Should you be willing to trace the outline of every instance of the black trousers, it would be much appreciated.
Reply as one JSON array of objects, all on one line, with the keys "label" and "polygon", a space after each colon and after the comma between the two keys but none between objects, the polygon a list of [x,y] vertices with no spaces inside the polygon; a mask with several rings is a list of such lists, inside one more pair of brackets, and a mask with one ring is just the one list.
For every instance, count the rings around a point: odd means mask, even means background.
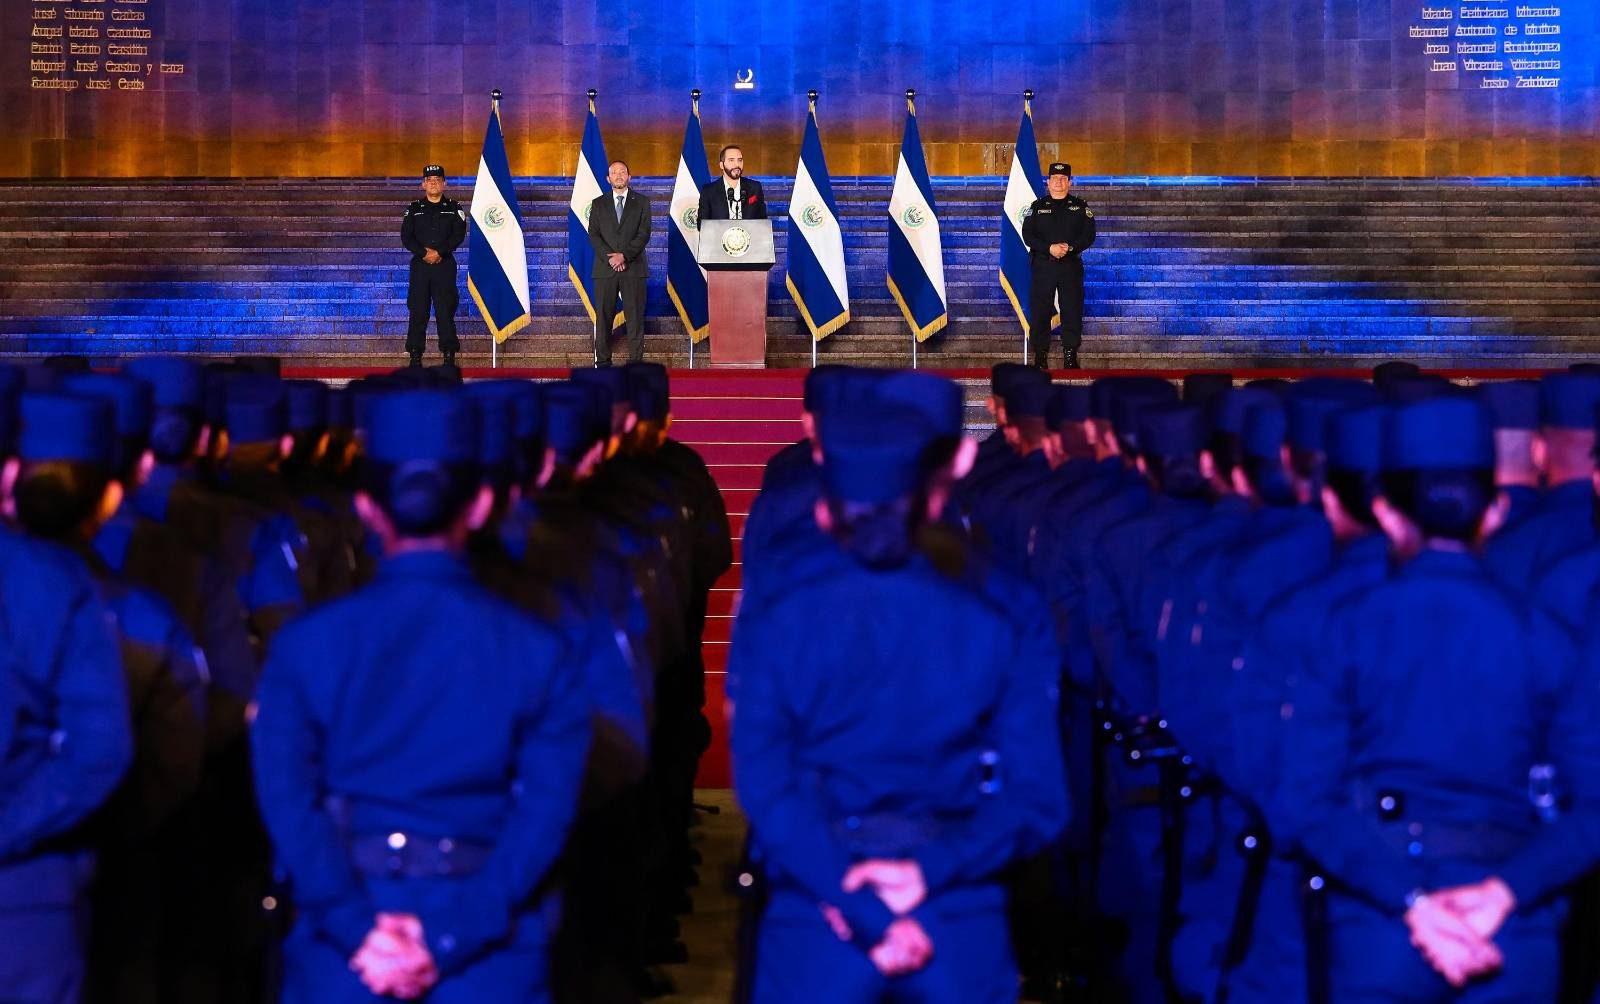
[{"label": "black trousers", "polygon": [[411,262],[407,300],[409,319],[406,346],[407,353],[425,352],[427,324],[431,307],[435,318],[440,352],[451,353],[459,351],[459,341],[456,333],[455,315],[459,302],[457,283],[457,267],[453,256],[446,256],[435,266],[415,259]]},{"label": "black trousers", "polygon": [[597,365],[611,365],[611,350],[610,339],[617,311],[618,296],[620,292],[622,308],[626,316],[626,332],[629,362],[643,361],[643,333],[647,280],[646,276],[632,276],[614,273],[594,278],[596,316],[594,341]]},{"label": "black trousers", "polygon": [[1051,321],[1055,311],[1055,301],[1059,293],[1061,321],[1061,334],[1064,350],[1076,350],[1081,345],[1084,307],[1084,273],[1081,261],[1070,257],[1064,260],[1033,264],[1032,281],[1028,310],[1029,322],[1029,346],[1034,365],[1047,368],[1051,341]]}]

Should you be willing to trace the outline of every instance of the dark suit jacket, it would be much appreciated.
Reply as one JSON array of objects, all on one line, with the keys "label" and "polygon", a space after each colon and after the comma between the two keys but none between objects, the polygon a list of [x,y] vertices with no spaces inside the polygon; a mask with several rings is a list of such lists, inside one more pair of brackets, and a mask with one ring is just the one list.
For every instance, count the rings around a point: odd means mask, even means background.
[{"label": "dark suit jacket", "polygon": [[[699,219],[718,219],[725,220],[730,218],[726,190],[728,186],[721,176],[700,190]],[[769,217],[761,183],[744,176],[740,181],[741,198],[744,204],[743,219],[764,219]]]},{"label": "dark suit jacket", "polygon": [[626,277],[647,277],[649,273],[644,253],[651,233],[651,216],[648,198],[629,190],[620,225],[615,214],[615,193],[608,189],[591,203],[588,224],[588,236],[595,253],[591,277],[598,278],[614,274],[607,259],[610,253],[621,252],[627,261]]}]

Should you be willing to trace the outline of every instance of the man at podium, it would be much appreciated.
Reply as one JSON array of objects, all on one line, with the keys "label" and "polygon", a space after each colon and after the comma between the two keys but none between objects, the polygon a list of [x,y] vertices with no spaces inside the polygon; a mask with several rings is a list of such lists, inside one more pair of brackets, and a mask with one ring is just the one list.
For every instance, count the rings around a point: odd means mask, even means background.
[{"label": "man at podium", "polygon": [[744,177],[742,149],[737,145],[726,145],[719,152],[720,177],[701,189],[698,220],[767,219],[768,213],[761,184],[753,179]]}]

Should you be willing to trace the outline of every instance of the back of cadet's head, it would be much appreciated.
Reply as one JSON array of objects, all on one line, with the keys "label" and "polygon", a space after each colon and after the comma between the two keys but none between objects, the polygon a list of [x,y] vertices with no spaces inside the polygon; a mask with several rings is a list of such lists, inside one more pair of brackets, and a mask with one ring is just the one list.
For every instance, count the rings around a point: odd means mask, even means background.
[{"label": "back of cadet's head", "polygon": [[1411,520],[1425,536],[1468,542],[1478,534],[1484,515],[1496,498],[1492,420],[1483,405],[1469,396],[1447,395],[1396,407],[1388,413],[1384,427],[1382,488],[1384,499]]},{"label": "back of cadet's head", "polygon": [[1270,506],[1291,506],[1299,500],[1283,458],[1287,432],[1286,408],[1280,395],[1270,394],[1250,402],[1244,412],[1240,435],[1244,474],[1249,486],[1261,503]]},{"label": "back of cadet's head", "polygon": [[1121,452],[1130,458],[1139,452],[1139,429],[1140,415],[1147,409],[1177,402],[1179,397],[1177,389],[1167,380],[1151,377],[1120,377],[1112,380],[1109,404],[1109,418]]},{"label": "back of cadet's head", "polygon": [[824,502],[830,519],[829,531],[846,552],[866,567],[882,569],[902,565],[912,554],[916,529],[926,518],[928,477],[928,444],[935,435],[921,413],[903,405],[873,401],[823,415],[818,427],[823,457],[820,472]]},{"label": "back of cadet's head", "polygon": [[149,384],[152,389],[154,408],[149,431],[148,444],[157,461],[167,464],[182,464],[193,458],[205,423],[205,379],[202,367],[191,358],[151,356],[133,359],[124,364],[123,373]]},{"label": "back of cadet's head", "polygon": [[1329,416],[1343,409],[1378,402],[1379,394],[1371,384],[1353,379],[1318,377],[1300,381],[1292,385],[1284,395],[1287,422],[1286,435],[1292,473],[1299,481],[1302,501],[1318,504],[1325,471],[1325,435]]},{"label": "back of cadet's head", "polygon": [[459,391],[407,390],[383,394],[372,402],[363,432],[365,446],[360,479],[363,492],[385,513],[399,536],[409,538],[434,537],[447,531],[462,517],[481,489],[479,414],[469,399]]},{"label": "back of cadet's head", "polygon": [[936,374],[913,370],[903,370],[886,374],[873,387],[873,398],[878,401],[907,408],[918,413],[926,424],[930,433],[926,463],[929,469],[940,467],[952,460],[963,435],[965,404],[964,393],[960,385],[953,380]]},{"label": "back of cadet's head", "polygon": [[1503,485],[1516,484],[1537,485],[1539,473],[1533,446],[1540,426],[1540,385],[1535,380],[1508,380],[1480,384],[1476,389],[1476,395],[1490,413],[1494,429],[1497,480]]},{"label": "back of cadet's head", "polygon": [[1325,423],[1326,486],[1334,495],[1340,506],[1349,517],[1368,529],[1377,527],[1371,504],[1382,488],[1384,429],[1388,407],[1378,402],[1345,408],[1330,415]]},{"label": "back of cadet's head", "polygon": [[62,380],[61,388],[64,392],[101,399],[111,404],[113,410],[115,439],[111,462],[112,472],[127,484],[135,477],[145,450],[153,417],[154,399],[152,388],[141,380],[121,374],[91,372],[67,376]]},{"label": "back of cadet's head", "polygon": [[1196,498],[1205,494],[1209,483],[1202,470],[1201,455],[1206,448],[1209,432],[1204,410],[1197,405],[1185,403],[1159,403],[1143,408],[1138,415],[1140,456],[1147,474],[1157,489],[1177,498]]},{"label": "back of cadet's head", "polygon": [[116,445],[114,405],[106,399],[56,392],[24,392],[18,402],[17,475],[11,491],[17,522],[31,533],[51,539],[65,539],[84,530],[99,512],[113,477],[112,464]]},{"label": "back of cadet's head", "polygon": [[1544,455],[1544,474],[1549,484],[1554,486],[1589,476],[1595,470],[1596,417],[1600,404],[1600,375],[1583,372],[1558,372],[1545,375],[1540,382],[1541,437]]}]

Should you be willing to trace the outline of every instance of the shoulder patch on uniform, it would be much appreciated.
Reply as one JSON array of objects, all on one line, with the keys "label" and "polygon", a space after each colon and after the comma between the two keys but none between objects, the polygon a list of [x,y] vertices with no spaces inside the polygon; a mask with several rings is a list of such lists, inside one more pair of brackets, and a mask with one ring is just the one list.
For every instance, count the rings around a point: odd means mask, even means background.
[{"label": "shoulder patch on uniform", "polygon": [[464,210],[457,208],[456,212],[462,221],[465,222],[467,219],[467,214]]},{"label": "shoulder patch on uniform", "polygon": [[1090,218],[1094,218],[1094,212],[1086,208],[1084,209],[1086,216]]}]

